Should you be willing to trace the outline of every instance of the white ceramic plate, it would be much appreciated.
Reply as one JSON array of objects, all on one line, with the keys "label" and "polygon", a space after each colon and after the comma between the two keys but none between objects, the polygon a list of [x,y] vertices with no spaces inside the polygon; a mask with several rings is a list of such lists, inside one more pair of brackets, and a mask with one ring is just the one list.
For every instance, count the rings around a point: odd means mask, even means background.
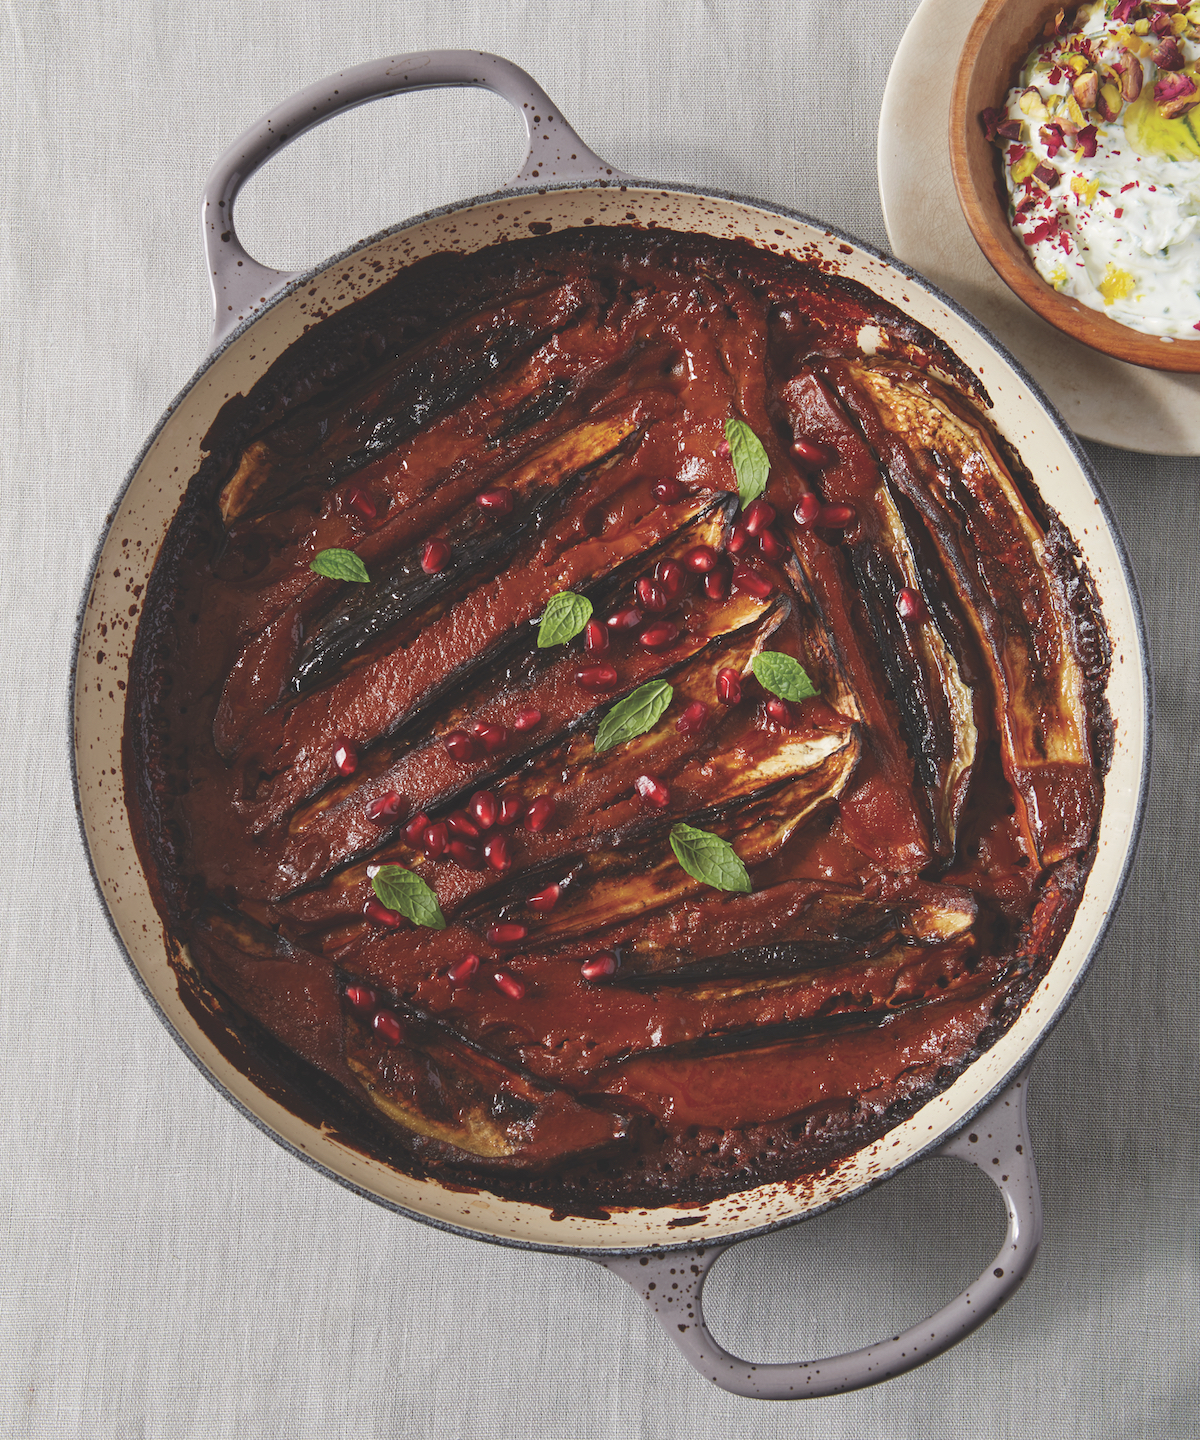
[{"label": "white ceramic plate", "polygon": [[1054,329],[1019,300],[993,271],[976,244],[961,213],[951,174],[948,148],[949,94],[960,51],[980,6],[963,0],[922,0],[902,40],[885,87],[878,135],[878,169],[880,194],[889,241],[896,256],[925,275],[973,314],[1024,364],[1077,435],[1121,448],[1165,455],[1200,455],[1200,375],[1178,375],[1129,365],[1082,346]]}]

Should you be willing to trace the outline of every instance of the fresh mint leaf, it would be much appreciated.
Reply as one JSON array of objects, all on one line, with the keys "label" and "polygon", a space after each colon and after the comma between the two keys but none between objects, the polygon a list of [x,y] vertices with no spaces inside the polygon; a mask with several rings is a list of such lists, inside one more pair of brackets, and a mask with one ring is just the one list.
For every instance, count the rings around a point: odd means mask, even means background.
[{"label": "fresh mint leaf", "polygon": [[682,868],[692,877],[719,890],[749,893],[752,888],[745,866],[730,844],[718,835],[677,822],[671,829],[669,838],[672,849]]},{"label": "fresh mint leaf", "polygon": [[761,442],[753,430],[742,420],[731,418],[725,421],[725,432],[736,474],[741,502],[743,508],[761,495],[766,487],[770,466],[767,454]]},{"label": "fresh mint leaf", "polygon": [[361,559],[352,551],[340,548],[330,548],[318,552],[310,563],[310,569],[319,574],[328,578],[359,583],[369,583],[370,577]]},{"label": "fresh mint leaf", "polygon": [[427,883],[418,876],[396,864],[388,864],[380,867],[372,878],[372,884],[375,894],[384,906],[403,915],[415,924],[437,930],[446,929],[446,923],[435,893]]},{"label": "fresh mint leaf", "polygon": [[816,696],[819,692],[802,666],[792,657],[782,652],[772,651],[762,651],[753,658],[752,665],[753,673],[765,690],[787,701],[799,701]]},{"label": "fresh mint leaf", "polygon": [[553,595],[548,602],[542,615],[538,633],[538,648],[548,648],[566,643],[582,631],[591,617],[593,609],[591,601],[570,591],[564,591]]},{"label": "fresh mint leaf", "polygon": [[654,680],[643,685],[612,707],[601,721],[594,743],[594,750],[598,753],[643,734],[654,727],[668,707],[673,696],[673,687],[664,680]]}]

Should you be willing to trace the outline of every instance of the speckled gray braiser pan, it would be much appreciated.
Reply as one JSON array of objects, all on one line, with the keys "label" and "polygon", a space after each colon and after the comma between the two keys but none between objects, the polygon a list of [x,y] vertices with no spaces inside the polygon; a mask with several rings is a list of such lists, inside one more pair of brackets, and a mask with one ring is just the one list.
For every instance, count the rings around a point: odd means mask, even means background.
[{"label": "speckled gray braiser pan", "polygon": [[[1149,754],[1149,686],[1141,617],[1125,555],[1080,447],[1023,372],[963,311],[895,262],[788,210],[680,186],[655,186],[616,173],[583,145],[530,77],[500,58],[469,52],[437,52],[379,61],[338,74],[289,100],[242,137],[217,163],[206,190],[204,228],[217,314],[212,353],[166,415],[136,463],[103,541],[80,624],[74,691],[74,757],[82,822],[96,879],[139,983],[187,1052],[239,1108],[292,1152],[357,1191],[412,1218],[494,1242],[567,1252],[604,1263],[646,1295],[664,1328],[698,1370],[729,1391],[767,1398],[798,1398],[852,1389],[903,1372],[949,1347],[1000,1306],[1029,1270],[1040,1238],[1040,1204],[1024,1123],[1026,1066],[1074,991],[1105,933],[1131,858],[1144,804]],[[943,339],[983,381],[994,402],[992,421],[1023,458],[1043,496],[1072,529],[1099,593],[1115,657],[1108,695],[1115,723],[1115,754],[1107,782],[1098,854],[1074,921],[1042,984],[1007,1033],[943,1092],[879,1140],[814,1176],[744,1192],[697,1207],[615,1212],[608,1218],[555,1218],[543,1207],[412,1178],[368,1157],[297,1114],[228,1061],[187,1008],[176,984],[174,943],[166,934],[135,848],[122,777],[124,698],[140,597],[186,482],[200,461],[200,443],[228,396],[247,391],[317,317],[350,305],[423,256],[449,250],[468,253],[518,234],[555,231],[584,224],[635,224],[743,240],[809,260],[865,285]],[[805,1218],[853,1196],[929,1153],[951,1154],[977,1165],[1001,1189],[1009,1215],[1004,1245],[978,1282],[938,1314],[902,1335],[853,1354],[804,1364],[752,1365],[722,1351],[705,1329],[700,1299],[705,1275],[725,1247],[750,1235]],[[527,161],[510,188],[408,221],[301,277],[263,268],[240,249],[233,223],[233,204],[241,184],[280,147],[328,117],[377,97],[435,86],[477,86],[497,91],[524,115],[530,140]]]}]

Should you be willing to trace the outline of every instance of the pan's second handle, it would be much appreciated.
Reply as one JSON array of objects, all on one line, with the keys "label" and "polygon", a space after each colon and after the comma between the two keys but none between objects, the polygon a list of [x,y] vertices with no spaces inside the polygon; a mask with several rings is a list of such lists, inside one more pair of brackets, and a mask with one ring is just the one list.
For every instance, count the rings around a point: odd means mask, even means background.
[{"label": "pan's second handle", "polygon": [[575,179],[619,182],[625,178],[584,145],[542,88],[525,71],[498,56],[472,51],[436,51],[391,57],[362,64],[324,79],[282,103],[236,140],[215,163],[204,189],[202,215],[206,255],[213,289],[215,320],[212,343],[214,347],[294,276],[259,264],[239,244],[233,218],[234,203],[241,186],[277,151],[324,120],[381,97],[430,88],[485,88],[502,96],[523,116],[529,148],[522,168],[509,184],[525,183],[548,184]]},{"label": "pan's second handle", "polygon": [[944,1352],[988,1319],[1020,1285],[1034,1262],[1042,1230],[1040,1195],[1026,1128],[1027,1071],[935,1154],[949,1155],[976,1165],[1001,1191],[1009,1218],[1004,1245],[979,1280],[937,1313],[899,1335],[860,1350],[811,1362],[757,1365],[734,1356],[716,1343],[705,1325],[702,1302],[703,1284],[714,1262],[730,1247],[722,1245],[644,1256],[607,1258],[599,1261],[642,1294],[665,1331],[700,1373],[723,1389],[742,1396],[766,1399],[801,1399],[843,1393],[900,1375]]}]

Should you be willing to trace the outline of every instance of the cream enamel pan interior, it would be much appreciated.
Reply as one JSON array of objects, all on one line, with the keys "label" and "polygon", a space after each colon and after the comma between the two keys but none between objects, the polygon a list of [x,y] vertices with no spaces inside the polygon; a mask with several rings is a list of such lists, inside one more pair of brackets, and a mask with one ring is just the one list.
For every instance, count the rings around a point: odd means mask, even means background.
[{"label": "cream enamel pan interior", "polygon": [[[503,1243],[598,1253],[721,1242],[817,1212],[878,1181],[946,1139],[1022,1069],[1071,995],[1105,931],[1131,857],[1140,818],[1148,761],[1148,679],[1138,604],[1125,557],[1081,450],[1027,376],[965,313],[903,267],[804,217],[751,201],[617,178],[545,186],[523,187],[434,212],[376,237],[281,291],[219,346],[168,411],[131,474],[102,544],[81,617],[74,696],[74,741],[79,806],[95,876],[122,943],[145,990],[187,1052],[244,1112],[293,1151],[380,1202],[432,1223]],[[699,1207],[613,1213],[612,1219],[553,1218],[542,1208],[407,1178],[299,1118],[231,1066],[193,1020],[178,995],[168,941],[136,853],[124,800],[121,764],[125,687],[143,588],[184,487],[200,461],[200,441],[228,397],[247,390],[314,320],[358,299],[420,257],[450,248],[466,252],[537,229],[630,223],[739,238],[821,264],[866,285],[942,337],[979,376],[994,402],[993,419],[1027,464],[1047,501],[1062,513],[1081,547],[1099,591],[1114,648],[1110,701],[1116,720],[1116,750],[1107,788],[1097,860],[1069,935],[1043,983],[1014,1026],[946,1091],[876,1143],[808,1182],[772,1185]],[[684,1230],[669,1225],[683,1214],[699,1217]]]}]

